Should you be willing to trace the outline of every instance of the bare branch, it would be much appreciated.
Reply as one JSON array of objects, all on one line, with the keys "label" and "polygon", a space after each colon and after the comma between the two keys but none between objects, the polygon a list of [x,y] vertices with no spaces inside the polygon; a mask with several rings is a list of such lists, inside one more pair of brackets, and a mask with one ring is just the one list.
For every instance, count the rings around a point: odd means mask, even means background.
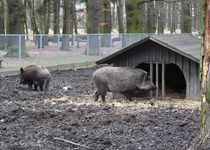
[{"label": "bare branch", "polygon": [[73,142],[68,140],[55,137],[54,136],[54,140],[58,140],[61,141],[72,144],[73,145],[79,146],[82,147],[89,149],[93,149],[87,146],[83,145],[82,145],[78,143]]}]

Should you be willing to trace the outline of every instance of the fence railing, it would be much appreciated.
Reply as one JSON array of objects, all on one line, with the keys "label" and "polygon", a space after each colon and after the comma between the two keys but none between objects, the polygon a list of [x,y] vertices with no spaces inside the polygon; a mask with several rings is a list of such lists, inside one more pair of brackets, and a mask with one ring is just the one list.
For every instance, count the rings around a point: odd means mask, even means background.
[{"label": "fence railing", "polygon": [[68,35],[45,35],[47,34],[32,35],[0,34],[0,60],[2,60],[2,68],[0,68],[0,72],[4,71],[17,70],[22,67],[32,64],[38,64],[44,66],[60,66],[64,64],[80,63],[85,62],[92,62],[102,58],[119,50],[148,36],[148,34],[136,33],[124,33],[120,34],[94,34],[74,35],[76,34]]}]

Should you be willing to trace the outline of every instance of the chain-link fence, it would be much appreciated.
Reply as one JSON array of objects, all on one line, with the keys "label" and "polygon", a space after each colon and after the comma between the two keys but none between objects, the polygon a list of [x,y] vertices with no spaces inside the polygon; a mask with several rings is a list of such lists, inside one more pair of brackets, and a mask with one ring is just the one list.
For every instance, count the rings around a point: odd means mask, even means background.
[{"label": "chain-link fence", "polygon": [[10,34],[4,35],[0,35],[0,58],[2,65],[0,72],[7,71],[17,70],[21,67],[24,67],[32,64],[36,64],[48,67],[51,66],[61,66],[67,64],[81,63],[88,62],[93,62],[117,51],[123,48],[148,36],[148,34],[144,34],[138,33],[139,34],[127,33],[121,34],[95,34],[73,35],[47,35],[43,34],[35,35],[14,35]]}]

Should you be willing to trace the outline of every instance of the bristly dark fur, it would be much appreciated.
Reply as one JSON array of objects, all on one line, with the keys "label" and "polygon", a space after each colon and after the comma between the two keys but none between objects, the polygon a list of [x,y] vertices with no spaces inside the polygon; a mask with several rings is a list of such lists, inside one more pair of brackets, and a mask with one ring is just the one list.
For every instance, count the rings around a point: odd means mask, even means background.
[{"label": "bristly dark fur", "polygon": [[38,85],[41,91],[44,89],[47,89],[51,78],[51,75],[47,68],[36,65],[31,65],[26,67],[23,69],[24,68],[20,68],[20,84],[28,84],[28,85],[31,90],[33,85],[35,89],[36,91],[37,89]]},{"label": "bristly dark fur", "polygon": [[139,69],[135,68],[123,67],[102,67],[94,72],[93,75],[93,82],[94,82],[97,89],[95,93],[95,100],[97,101],[99,97],[100,96],[101,96],[103,101],[105,101],[105,97],[107,92],[120,93],[126,96],[127,99],[131,100],[132,97],[135,91],[142,90],[149,91],[157,88],[155,86],[149,77],[148,73],[146,71]]}]

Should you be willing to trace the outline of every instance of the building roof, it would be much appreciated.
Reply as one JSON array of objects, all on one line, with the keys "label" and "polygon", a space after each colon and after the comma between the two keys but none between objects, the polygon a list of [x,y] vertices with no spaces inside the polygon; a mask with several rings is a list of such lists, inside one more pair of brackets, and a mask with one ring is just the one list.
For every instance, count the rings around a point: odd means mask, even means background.
[{"label": "building roof", "polygon": [[97,64],[101,64],[106,63],[111,59],[141,44],[150,40],[159,44],[163,46],[188,58],[198,63],[200,63],[200,55],[201,47],[200,40],[196,37],[190,34],[186,34],[184,33],[182,34],[160,34],[148,36],[143,39],[116,52],[96,62]]}]

